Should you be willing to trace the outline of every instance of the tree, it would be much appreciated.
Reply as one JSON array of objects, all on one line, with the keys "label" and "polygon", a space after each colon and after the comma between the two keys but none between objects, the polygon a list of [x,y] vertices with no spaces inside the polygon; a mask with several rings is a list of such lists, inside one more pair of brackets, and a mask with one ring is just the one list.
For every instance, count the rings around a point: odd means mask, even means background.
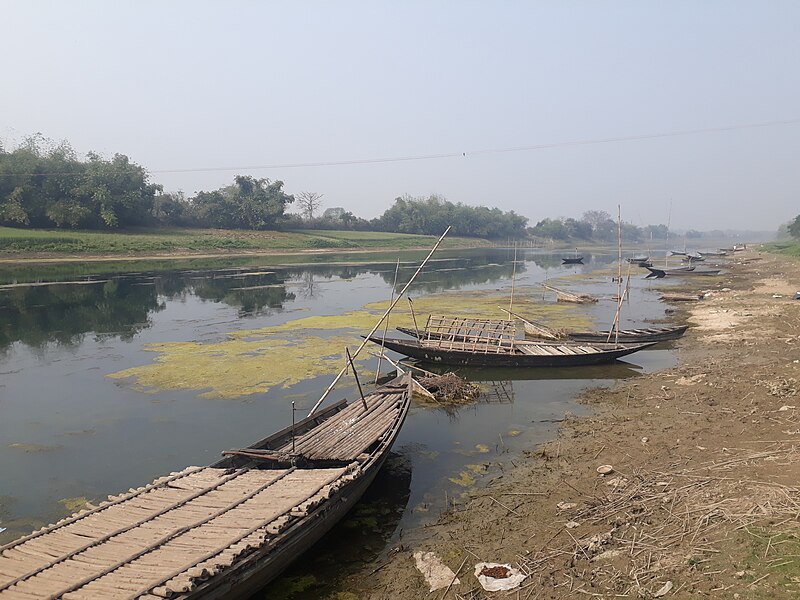
[{"label": "tree", "polygon": [[308,221],[313,220],[315,212],[321,207],[324,194],[320,194],[315,192],[300,192],[297,196],[296,200],[301,212],[306,218]]},{"label": "tree", "polygon": [[590,224],[594,230],[598,229],[605,225],[607,221],[611,220],[610,214],[605,211],[592,210],[584,212],[581,220]]},{"label": "tree", "polygon": [[792,237],[796,239],[800,239],[800,215],[798,215],[787,227],[789,233]]},{"label": "tree", "polygon": [[516,214],[512,211],[506,213],[497,208],[490,208],[483,206],[471,207],[460,203],[454,204],[440,196],[433,194],[426,198],[406,195],[396,198],[394,205],[385,211],[381,216],[371,222],[373,228],[383,231],[435,235],[439,235],[448,225],[452,226],[453,235],[474,237],[495,238],[519,237],[524,236],[527,218]]},{"label": "tree", "polygon": [[282,191],[283,182],[266,179],[258,179],[248,176],[237,176],[233,185],[209,192],[199,192],[191,201],[191,218],[200,226],[206,227],[258,229],[271,229],[277,227],[284,215],[286,205],[294,201],[294,197]]}]

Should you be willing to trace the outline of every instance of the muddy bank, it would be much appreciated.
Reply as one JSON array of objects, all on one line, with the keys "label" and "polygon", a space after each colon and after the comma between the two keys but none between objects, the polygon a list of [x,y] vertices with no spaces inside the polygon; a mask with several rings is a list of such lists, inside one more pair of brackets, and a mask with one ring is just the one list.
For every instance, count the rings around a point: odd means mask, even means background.
[{"label": "muddy bank", "polygon": [[[487,487],[471,492],[436,522],[406,538],[346,583],[347,594],[366,599],[427,597],[430,590],[415,566],[414,551],[433,552],[458,575],[461,582],[429,596],[437,598],[484,598],[669,597],[794,598],[800,593],[800,455],[795,448],[800,437],[797,391],[800,387],[800,302],[793,299],[800,286],[800,264],[781,257],[749,252],[740,255],[724,277],[710,281],[687,280],[681,292],[711,291],[702,302],[675,304],[675,320],[687,320],[693,327],[676,345],[677,367],[587,392],[582,399],[594,410],[592,416],[566,419],[556,440],[530,450]],[[472,572],[476,562],[509,562],[529,576],[512,592],[482,592]],[[596,468],[609,464],[614,471],[602,476]]]}]

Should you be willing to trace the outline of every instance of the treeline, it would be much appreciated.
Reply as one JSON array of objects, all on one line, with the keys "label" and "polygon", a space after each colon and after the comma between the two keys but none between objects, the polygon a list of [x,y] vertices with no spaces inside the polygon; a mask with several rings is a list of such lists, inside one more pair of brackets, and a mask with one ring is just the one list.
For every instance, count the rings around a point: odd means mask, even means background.
[{"label": "treeline", "polygon": [[160,225],[260,229],[274,228],[280,225],[286,205],[294,199],[282,191],[283,182],[236,176],[234,184],[211,192],[201,192],[188,201],[181,193],[174,194],[164,193],[161,185],[149,182],[149,176],[145,169],[122,154],[116,154],[110,161],[90,152],[85,160],[81,160],[66,142],[44,150],[46,143],[40,136],[29,139],[13,151],[6,151],[0,146],[0,224],[21,227],[41,228],[120,229]]},{"label": "treeline", "polygon": [[[634,242],[643,241],[651,239],[666,239],[670,234],[669,230],[666,225],[650,225],[641,227],[625,222],[621,222],[621,232],[618,231],[619,227],[617,222],[611,218],[610,214],[604,211],[586,211],[580,220],[572,218],[544,219],[540,221],[533,227],[528,230],[531,235],[565,241],[580,241],[613,242],[617,241],[619,232],[623,241]],[[690,231],[685,234],[688,238],[702,237],[702,233],[695,231]]]},{"label": "treeline", "polygon": [[40,136],[34,136],[9,152],[0,145],[0,225],[36,228],[111,229],[156,226],[263,230],[268,229],[327,228],[438,235],[450,224],[453,235],[492,238],[525,237],[527,219],[512,212],[453,203],[435,195],[426,198],[406,196],[396,198],[394,204],[379,217],[371,220],[360,218],[340,207],[329,208],[318,218],[313,218],[321,194],[300,193],[298,201],[306,217],[287,213],[286,208],[296,199],[283,191],[283,182],[244,176],[235,176],[233,184],[211,191],[201,191],[189,199],[182,193],[165,193],[161,185],[150,182],[148,172],[124,155],[116,153],[111,161],[91,153],[82,161],[67,143],[52,145]]}]

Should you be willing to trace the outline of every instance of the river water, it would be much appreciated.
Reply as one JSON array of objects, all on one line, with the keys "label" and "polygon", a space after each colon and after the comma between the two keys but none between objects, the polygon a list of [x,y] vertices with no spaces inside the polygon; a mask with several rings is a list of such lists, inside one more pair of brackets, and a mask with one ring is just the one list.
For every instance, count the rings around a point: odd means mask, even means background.
[{"label": "river water", "polygon": [[[142,485],[167,472],[214,461],[222,450],[245,445],[291,423],[291,399],[305,414],[333,378],[342,357],[327,357],[335,363],[313,364],[316,351],[330,354],[325,341],[346,339],[352,351],[359,341],[352,324],[338,321],[344,313],[364,317],[364,306],[389,300],[397,256],[360,254],[240,259],[214,262],[85,264],[59,267],[19,266],[0,269],[0,530],[1,544],[69,513],[82,503]],[[612,365],[584,368],[528,370],[472,370],[461,373],[484,384],[485,394],[478,403],[455,409],[413,405],[388,464],[359,506],[302,562],[264,592],[270,597],[325,597],[336,589],[341,576],[386,552],[400,540],[424,536],[424,527],[466,492],[496,477],[526,448],[552,437],[565,413],[585,414],[586,408],[573,400],[583,389],[673,365],[669,348],[640,352]],[[511,249],[439,252],[410,290],[416,304],[429,299],[474,308],[473,301],[509,301],[513,272],[516,302],[535,302],[544,318],[580,319],[597,328],[608,328],[616,309],[615,256],[587,254],[584,266],[561,266],[560,254],[520,249],[515,268]],[[629,299],[622,310],[622,326],[665,319],[665,306],[639,272],[632,275]],[[561,307],[537,286],[545,280],[602,297],[598,304]],[[267,331],[269,344],[286,344],[286,354],[245,351],[232,361],[228,348],[234,336],[246,341]],[[401,254],[398,291],[424,254]],[[373,380],[377,361],[365,353],[360,368],[363,380]],[[331,398],[353,397],[354,383],[348,378]],[[291,348],[308,353],[309,364],[291,358]],[[188,350],[190,363],[184,373],[180,359]],[[300,377],[286,361],[302,362]],[[407,302],[396,309],[408,313]],[[503,317],[497,309],[489,318]]]}]

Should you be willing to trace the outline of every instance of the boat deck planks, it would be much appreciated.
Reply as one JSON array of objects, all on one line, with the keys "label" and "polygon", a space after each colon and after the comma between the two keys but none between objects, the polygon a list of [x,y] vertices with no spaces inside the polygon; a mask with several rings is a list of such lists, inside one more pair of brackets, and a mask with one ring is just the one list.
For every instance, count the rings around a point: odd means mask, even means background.
[{"label": "boat deck planks", "polygon": [[255,552],[269,556],[278,551],[284,532],[301,525],[310,514],[357,479],[374,449],[390,443],[407,409],[410,385],[389,385],[363,398],[330,411],[324,418],[306,418],[292,449],[291,436],[274,437],[277,447],[256,445],[231,452],[234,456],[207,467],[190,467],[109,500],[92,509],[82,511],[0,548],[0,600],[28,600],[42,597],[67,599],[188,597],[215,577],[225,578]]},{"label": "boat deck planks", "polygon": [[265,470],[245,468],[235,470],[207,468],[189,473],[175,487],[169,483],[64,525],[5,549],[0,556],[0,597],[17,598],[52,596],[68,598],[94,598],[106,596],[110,589],[144,593],[153,587],[162,586],[205,561],[234,549],[247,536],[265,537],[266,533],[256,531],[297,509],[325,487],[345,475],[355,465],[325,469],[275,469]]}]

